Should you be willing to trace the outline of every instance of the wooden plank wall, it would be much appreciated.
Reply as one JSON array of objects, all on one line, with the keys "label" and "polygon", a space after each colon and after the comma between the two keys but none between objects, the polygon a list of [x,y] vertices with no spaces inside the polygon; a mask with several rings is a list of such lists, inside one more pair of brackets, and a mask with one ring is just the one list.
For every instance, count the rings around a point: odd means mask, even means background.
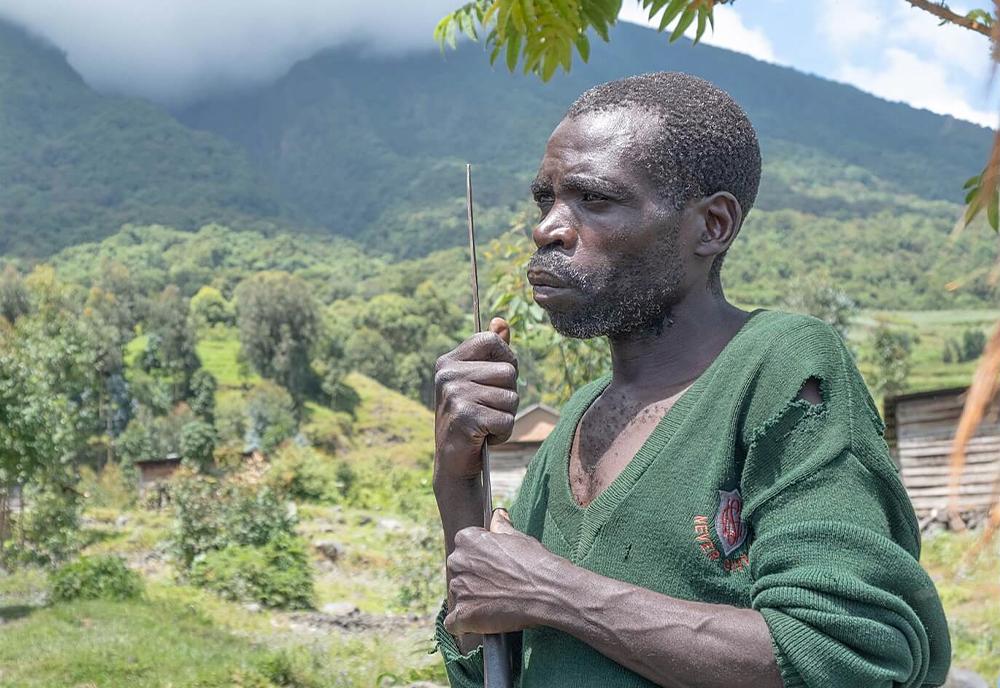
[{"label": "wooden plank wall", "polygon": [[[949,457],[955,432],[965,398],[965,393],[951,391],[940,394],[898,399],[895,406],[894,453],[901,470],[902,479],[919,518],[924,518],[935,509],[942,509],[948,505],[950,473]],[[966,466],[962,476],[958,505],[961,512],[985,513],[990,506],[997,478],[1000,474],[1000,405],[995,401],[968,447]]]}]

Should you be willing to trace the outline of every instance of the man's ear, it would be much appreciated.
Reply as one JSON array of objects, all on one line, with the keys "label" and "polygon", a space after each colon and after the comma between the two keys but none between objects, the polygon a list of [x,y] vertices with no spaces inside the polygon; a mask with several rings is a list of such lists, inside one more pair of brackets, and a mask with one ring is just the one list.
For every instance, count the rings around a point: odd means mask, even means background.
[{"label": "man's ear", "polygon": [[743,214],[740,204],[730,192],[718,192],[710,196],[703,198],[698,204],[698,209],[703,221],[702,233],[695,248],[695,254],[706,258],[716,256],[727,250],[737,234],[742,224]]}]

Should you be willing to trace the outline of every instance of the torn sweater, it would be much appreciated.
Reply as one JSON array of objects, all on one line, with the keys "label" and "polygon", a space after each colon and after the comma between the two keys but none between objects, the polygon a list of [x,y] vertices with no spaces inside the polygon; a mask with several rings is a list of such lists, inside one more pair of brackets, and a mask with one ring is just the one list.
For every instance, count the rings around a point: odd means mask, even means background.
[{"label": "torn sweater", "polygon": [[[569,453],[580,417],[611,381],[608,375],[580,389],[564,407],[560,421],[533,459],[511,512],[514,525],[554,553],[596,573],[678,598],[757,609],[766,621],[785,687],[872,688],[935,686],[944,683],[950,660],[948,628],[935,586],[918,563],[920,542],[914,513],[883,438],[884,427],[849,351],[833,328],[812,317],[757,310],[715,360],[671,408],[617,479],[586,508],[576,504],[568,480]],[[525,630],[516,663],[520,688],[648,687],[653,684],[566,633],[545,627]],[[440,621],[435,634],[453,687],[483,686],[481,648],[463,657]],[[805,381],[817,379],[823,402],[814,405],[797,397]],[[705,662],[731,662],[727,656],[704,657]]]}]

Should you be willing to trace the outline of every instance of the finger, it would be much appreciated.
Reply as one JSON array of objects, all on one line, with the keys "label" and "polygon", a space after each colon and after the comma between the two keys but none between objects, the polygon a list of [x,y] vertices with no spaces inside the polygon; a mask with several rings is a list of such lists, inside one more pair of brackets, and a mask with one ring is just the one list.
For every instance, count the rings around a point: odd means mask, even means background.
[{"label": "finger", "polygon": [[517,360],[513,351],[505,341],[497,334],[493,332],[481,332],[471,337],[463,342],[451,352],[450,357],[455,360],[478,361],[502,361],[517,366]]},{"label": "finger", "polygon": [[490,531],[494,533],[509,534],[514,534],[517,532],[513,525],[507,510],[502,508],[498,508],[493,511],[490,527]]},{"label": "finger", "polygon": [[498,335],[506,344],[510,344],[510,327],[506,320],[500,317],[494,317],[490,322],[487,330]]},{"label": "finger", "polygon": [[512,415],[516,413],[519,403],[519,397],[516,392],[503,388],[480,385],[475,385],[472,391],[472,395],[476,403],[488,408]]},{"label": "finger", "polygon": [[459,634],[456,624],[457,624],[457,619],[456,612],[452,610],[446,617],[444,621],[444,625],[447,631],[452,635],[457,637]]},{"label": "finger", "polygon": [[517,370],[514,365],[504,362],[466,361],[452,361],[439,373],[440,379],[445,381],[466,379],[481,384],[507,388],[512,390],[516,388],[517,376]]}]

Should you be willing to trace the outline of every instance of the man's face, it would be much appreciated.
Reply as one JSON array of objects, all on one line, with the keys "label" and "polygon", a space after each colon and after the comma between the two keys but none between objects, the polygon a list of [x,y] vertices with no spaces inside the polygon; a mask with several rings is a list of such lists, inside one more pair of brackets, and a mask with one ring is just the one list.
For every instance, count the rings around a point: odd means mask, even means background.
[{"label": "man's face", "polygon": [[682,231],[682,214],[654,187],[650,174],[631,161],[636,146],[648,145],[653,133],[644,112],[630,109],[616,109],[563,120],[550,137],[532,191],[542,216],[532,235],[538,248],[529,265],[528,278],[534,288],[534,299],[546,310],[555,329],[566,336],[581,338],[608,336],[614,338],[642,332],[658,332],[670,324],[670,310],[685,293],[687,241]]}]

